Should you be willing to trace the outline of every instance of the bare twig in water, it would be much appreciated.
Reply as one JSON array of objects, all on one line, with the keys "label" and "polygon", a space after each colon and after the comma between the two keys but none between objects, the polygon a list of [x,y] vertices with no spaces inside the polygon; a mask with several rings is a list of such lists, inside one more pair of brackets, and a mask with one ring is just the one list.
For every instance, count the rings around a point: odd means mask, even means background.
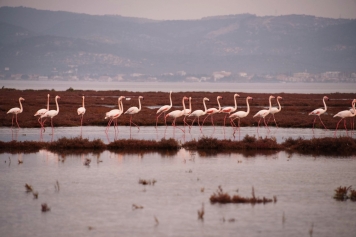
[{"label": "bare twig in water", "polygon": [[26,183],[25,185],[26,191],[27,192],[33,192],[33,190],[32,186]]},{"label": "bare twig in water", "polygon": [[155,179],[149,180],[139,179],[139,184],[146,185],[154,185],[157,181]]},{"label": "bare twig in water", "polygon": [[54,186],[55,186],[55,191],[58,192],[60,191],[60,186],[58,180],[57,180]]},{"label": "bare twig in water", "polygon": [[38,192],[36,191],[34,191],[32,192],[34,199],[38,199]]},{"label": "bare twig in water", "polygon": [[204,207],[204,203],[202,203],[202,206],[200,210],[197,210],[198,215],[198,219],[203,221],[204,219],[204,213],[205,215]]},{"label": "bare twig in water", "polygon": [[91,162],[91,159],[87,158],[86,157],[84,164],[85,166],[89,166]]},{"label": "bare twig in water", "polygon": [[50,211],[50,207],[46,204],[48,203],[42,203],[41,206],[41,211],[44,212]]},{"label": "bare twig in water", "polygon": [[134,204],[132,204],[132,209],[134,210],[139,209],[143,209],[143,206],[138,205]]},{"label": "bare twig in water", "polygon": [[313,233],[313,229],[314,225],[312,222],[310,229],[309,230],[309,236],[312,237]]},{"label": "bare twig in water", "polygon": [[156,226],[159,225],[159,222],[157,217],[155,216],[154,215],[155,223]]}]

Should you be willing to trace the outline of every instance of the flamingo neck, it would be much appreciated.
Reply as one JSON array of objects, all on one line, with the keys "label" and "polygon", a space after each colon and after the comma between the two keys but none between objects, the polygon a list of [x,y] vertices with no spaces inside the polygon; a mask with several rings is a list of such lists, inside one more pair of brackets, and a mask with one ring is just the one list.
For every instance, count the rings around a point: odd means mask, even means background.
[{"label": "flamingo neck", "polygon": [[185,108],[186,110],[185,103],[185,99],[184,96],[182,100],[183,108],[183,115],[185,112]]},{"label": "flamingo neck", "polygon": [[20,113],[24,112],[23,111],[22,102],[21,104],[21,99],[19,99],[20,109]]},{"label": "flamingo neck", "polygon": [[218,96],[217,101],[219,107],[218,111],[220,112],[221,110],[221,106],[219,101],[219,97]]},{"label": "flamingo neck", "polygon": [[123,107],[123,103],[121,98],[120,103],[121,107],[121,111],[124,111]]},{"label": "flamingo neck", "polygon": [[83,96],[82,107],[85,108],[84,103],[84,98]]},{"label": "flamingo neck", "polygon": [[250,98],[246,98],[247,108],[247,114],[249,114],[250,110],[248,99]]},{"label": "flamingo neck", "polygon": [[273,108],[272,107],[271,101],[272,97],[270,97],[269,100],[269,109]]},{"label": "flamingo neck", "polygon": [[121,103],[121,99],[119,97],[118,99],[118,104],[119,110],[123,111],[122,110]]},{"label": "flamingo neck", "polygon": [[57,102],[58,97],[55,98],[56,106],[57,110],[56,108],[57,113],[59,113],[59,109],[58,100]]},{"label": "flamingo neck", "polygon": [[49,111],[49,96],[48,94],[47,103],[47,111]]},{"label": "flamingo neck", "polygon": [[324,108],[325,111],[327,111],[327,106],[325,100],[325,98],[323,98]]},{"label": "flamingo neck", "polygon": [[278,107],[278,111],[281,111],[281,104],[280,106],[279,98],[277,98]]},{"label": "flamingo neck", "polygon": [[234,111],[238,110],[237,109],[237,105],[236,98],[238,96],[234,96],[234,100],[235,106]]},{"label": "flamingo neck", "polygon": [[172,100],[171,96],[172,92],[170,92],[170,107],[172,107]]},{"label": "flamingo neck", "polygon": [[140,96],[138,100],[139,100],[139,110],[140,112],[141,108]]},{"label": "flamingo neck", "polygon": [[205,114],[207,112],[207,108],[205,103],[205,99],[203,99],[204,109],[205,107]]},{"label": "flamingo neck", "polygon": [[189,98],[189,107],[190,111],[192,111],[191,102],[191,98]]}]

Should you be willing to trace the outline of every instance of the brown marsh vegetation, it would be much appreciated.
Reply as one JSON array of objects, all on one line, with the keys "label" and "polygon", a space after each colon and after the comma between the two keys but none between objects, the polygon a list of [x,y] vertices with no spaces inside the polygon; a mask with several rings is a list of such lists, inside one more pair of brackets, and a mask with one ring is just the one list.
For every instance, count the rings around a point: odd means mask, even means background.
[{"label": "brown marsh vegetation", "polygon": [[138,153],[150,151],[158,152],[165,156],[170,156],[176,154],[178,150],[182,147],[188,150],[197,150],[201,156],[207,156],[216,154],[219,152],[229,152],[238,151],[242,153],[246,156],[260,154],[257,152],[267,152],[271,154],[284,150],[291,153],[295,152],[305,154],[343,156],[348,156],[356,153],[356,140],[348,137],[326,138],[315,138],[308,140],[300,138],[295,139],[289,138],[279,145],[274,138],[265,138],[246,135],[241,141],[223,140],[219,140],[215,138],[210,138],[204,137],[198,140],[189,141],[181,145],[175,139],[161,139],[160,141],[148,140],[123,139],[112,142],[108,144],[104,144],[99,138],[91,141],[80,137],[72,138],[61,138],[53,142],[18,141],[4,142],[0,141],[0,152],[6,152],[14,154],[26,152],[37,152],[41,149],[46,149],[53,152],[63,154],[85,154],[92,153],[97,154],[107,149],[113,152],[119,152]]},{"label": "brown marsh vegetation", "polygon": [[[93,125],[94,126],[106,126],[108,121],[104,119],[106,112],[118,107],[118,96],[124,96],[130,100],[123,100],[124,111],[132,106],[138,106],[138,96],[143,96],[142,111],[135,115],[135,122],[140,126],[155,126],[156,110],[163,105],[169,104],[169,92],[133,92],[121,90],[104,91],[84,90],[69,90],[65,91],[45,90],[19,90],[3,88],[0,93],[0,113],[4,115],[0,119],[0,126],[11,126],[11,115],[5,113],[10,109],[14,107],[18,107],[18,98],[22,97],[26,99],[23,101],[24,111],[17,116],[21,127],[39,127],[36,117],[33,116],[38,109],[46,108],[47,94],[50,94],[50,109],[55,109],[54,97],[58,94],[61,98],[59,101],[60,112],[53,120],[54,126],[80,126],[80,117],[76,114],[77,108],[81,107],[82,100],[81,96],[85,95],[85,103],[86,111],[83,122],[83,126]],[[275,115],[279,127],[304,128],[311,128],[313,123],[314,117],[307,114],[317,108],[323,107],[322,99],[325,94],[297,94],[281,93],[272,95],[284,97],[281,101],[282,111]],[[171,110],[182,109],[182,105],[181,101],[183,96],[192,97],[192,110],[203,109],[202,98],[207,97],[211,100],[207,103],[207,107],[218,107],[216,99],[218,95],[224,97],[220,101],[222,106],[230,106],[234,104],[233,98],[234,92],[173,92],[172,95],[173,106]],[[341,110],[345,110],[351,107],[351,102],[355,95],[350,93],[334,93],[326,95],[331,99],[327,103],[328,109],[326,113],[322,115],[322,119],[328,129],[335,129],[338,119],[332,117]],[[246,93],[235,91],[241,96],[237,98],[238,110],[246,110],[246,104],[245,100],[247,96],[254,97],[250,104],[251,112],[246,118],[241,120],[241,126],[257,126],[258,119],[251,118],[255,113],[268,106],[268,98],[270,94],[250,93]],[[122,114],[118,120],[119,125],[125,126],[129,126],[129,116]],[[214,116],[214,123],[219,126],[223,125],[224,114],[218,114]],[[176,121],[176,125],[183,126],[182,118]],[[316,128],[322,128],[321,122],[316,122]],[[205,122],[204,126],[211,126],[209,119]],[[164,122],[161,118],[158,123],[163,126]],[[270,126],[274,126],[273,118],[269,123]],[[273,99],[273,106],[277,106],[276,101]],[[50,126],[47,120],[45,126]],[[168,124],[172,121],[168,119]]]},{"label": "brown marsh vegetation", "polygon": [[[354,190],[351,188],[352,186],[347,187],[345,186],[339,186],[338,188],[333,191],[335,191],[334,198],[335,199],[339,201],[347,201],[345,200],[350,199],[352,201],[356,201],[356,190]],[[348,195],[349,191],[351,193]]]}]

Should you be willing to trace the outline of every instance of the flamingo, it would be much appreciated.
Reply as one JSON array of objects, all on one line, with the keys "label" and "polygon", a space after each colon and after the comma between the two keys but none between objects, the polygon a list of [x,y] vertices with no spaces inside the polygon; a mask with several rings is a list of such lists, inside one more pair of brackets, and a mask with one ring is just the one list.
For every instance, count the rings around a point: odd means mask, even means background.
[{"label": "flamingo", "polygon": [[279,100],[280,99],[284,99],[280,96],[277,96],[277,100],[276,98],[278,104],[278,108],[276,107],[274,107],[270,108],[270,113],[271,115],[268,120],[267,123],[267,125],[269,121],[272,115],[275,122],[277,128],[278,126],[276,122],[274,114],[280,112],[281,110],[281,106]]},{"label": "flamingo", "polygon": [[271,103],[271,99],[276,97],[272,96],[269,96],[269,109],[264,109],[257,112],[253,117],[253,118],[258,117],[260,117],[258,124],[257,132],[258,130],[261,119],[262,117],[264,121],[264,123],[269,132],[269,129],[265,120],[265,118],[270,112],[272,107]]},{"label": "flamingo", "polygon": [[47,109],[41,109],[37,111],[34,115],[35,116],[39,116],[38,121],[39,122],[41,126],[41,130],[44,129],[44,122],[42,122],[42,120],[41,115],[45,114],[48,110],[49,112],[49,100],[50,94],[47,94]]},{"label": "flamingo", "polygon": [[161,115],[163,112],[165,120],[165,124],[167,127],[166,120],[166,112],[172,108],[172,99],[171,97],[172,91],[170,91],[170,97],[169,95],[170,101],[170,105],[165,105],[163,106],[159,109],[158,110],[156,114],[160,114],[156,117],[156,129],[157,127],[158,119]]},{"label": "flamingo", "polygon": [[239,111],[234,113],[229,116],[230,120],[231,118],[231,123],[235,123],[233,121],[236,119],[238,119],[238,123],[239,135],[240,133],[240,119],[245,117],[249,114],[250,110],[249,104],[248,100],[250,99],[253,100],[253,98],[249,96],[246,99],[247,109],[246,113],[245,111]]},{"label": "flamingo", "polygon": [[218,109],[214,108],[210,108],[207,110],[207,114],[208,114],[203,121],[202,125],[202,127],[206,119],[210,116],[211,116],[211,122],[213,126],[215,126],[213,122],[213,115],[220,112],[221,110],[221,106],[219,100],[219,99],[223,99],[223,97],[221,96],[217,96],[217,102],[219,107]]},{"label": "flamingo", "polygon": [[77,110],[78,115],[81,115],[81,125],[82,127],[83,117],[86,111],[84,104],[85,97],[83,95],[82,97],[82,107],[79,107]]},{"label": "flamingo", "polygon": [[[191,99],[193,98],[189,97],[189,109],[184,109],[183,112],[184,110],[183,117],[184,115],[183,123],[184,121],[184,126],[187,125],[190,127],[188,123],[186,121],[186,117],[191,114],[192,110],[191,107],[192,109],[191,104]],[[185,108],[185,103],[184,106]]]},{"label": "flamingo", "polygon": [[[309,113],[309,115],[315,115],[319,117],[320,121],[324,127],[326,129],[327,129],[323,122],[322,121],[320,117],[320,115],[326,112],[327,111],[327,107],[325,101],[325,100],[329,100],[330,99],[326,96],[323,97],[324,109],[322,108],[316,109]],[[313,128],[314,130],[314,125],[316,120],[316,116],[313,122]]]},{"label": "flamingo", "polygon": [[195,119],[198,118],[198,124],[201,130],[200,122],[199,124],[199,119],[200,117],[205,115],[207,112],[207,110],[205,102],[206,100],[208,101],[210,100],[206,97],[204,97],[203,100],[204,108],[205,108],[204,112],[203,110],[196,110],[191,113],[188,117],[195,117],[191,125],[192,126],[193,126]]},{"label": "flamingo", "polygon": [[234,94],[234,99],[235,107],[226,107],[222,108],[220,112],[222,113],[226,113],[225,117],[224,118],[224,126],[225,128],[225,124],[227,116],[231,114],[231,113],[236,111],[237,109],[236,97],[240,97],[239,96],[238,94]]},{"label": "flamingo", "polygon": [[130,130],[131,128],[131,124],[134,124],[139,130],[139,126],[138,126],[134,123],[132,121],[132,115],[136,114],[141,111],[141,103],[140,99],[144,99],[143,96],[139,96],[138,98],[139,104],[139,108],[135,107],[131,107],[123,114],[129,114],[130,116]]},{"label": "flamingo", "polygon": [[13,126],[13,122],[15,116],[16,118],[16,122],[18,126],[19,129],[20,127],[17,120],[17,114],[22,113],[23,111],[23,109],[21,101],[26,99],[22,98],[21,96],[19,99],[20,108],[16,107],[13,108],[8,111],[7,114],[13,114],[12,119],[12,124],[11,129]]},{"label": "flamingo", "polygon": [[117,124],[117,118],[120,117],[123,112],[123,106],[122,99],[126,97],[123,96],[120,96],[118,99],[118,105],[119,109],[115,109],[111,110],[110,111],[106,113],[105,119],[107,119],[109,118],[108,124],[106,129],[106,133],[107,133],[110,126],[113,120],[114,122],[114,130],[116,130]]},{"label": "flamingo", "polygon": [[[184,115],[185,113],[186,108],[185,107],[185,100],[189,99],[187,98],[189,97],[184,96],[182,100],[183,108],[183,110],[175,110],[169,113],[164,117],[168,118],[166,117],[172,117],[173,119],[172,126],[176,127],[175,123],[177,118],[178,118]],[[184,132],[182,129],[181,130]]]},{"label": "flamingo", "polygon": [[[347,127],[346,126],[346,122],[345,118],[350,117],[350,118],[355,116],[356,114],[356,113],[352,113],[352,111],[350,110],[344,110],[339,112],[332,117],[336,118],[334,117],[339,117],[341,118],[337,124],[336,129],[334,135],[336,138],[336,133],[340,122],[344,119],[344,126],[348,137]],[[356,100],[355,98],[352,102],[352,110],[355,111],[355,104]]]},{"label": "flamingo", "polygon": [[50,110],[45,113],[46,114],[41,115],[41,118],[49,118],[47,117],[51,118],[52,136],[53,134],[53,117],[57,115],[58,115],[59,111],[59,108],[58,101],[56,100],[60,99],[60,96],[57,95],[55,98],[56,106],[56,110]]}]

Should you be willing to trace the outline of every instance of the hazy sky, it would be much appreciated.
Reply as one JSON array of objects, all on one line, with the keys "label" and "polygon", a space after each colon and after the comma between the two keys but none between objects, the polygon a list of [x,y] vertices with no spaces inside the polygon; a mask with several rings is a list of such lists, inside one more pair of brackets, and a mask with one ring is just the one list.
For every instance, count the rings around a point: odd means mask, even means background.
[{"label": "hazy sky", "polygon": [[24,6],[39,9],[59,11],[57,10],[97,15],[112,14],[117,15],[158,19],[172,20],[179,19],[199,19],[203,17],[210,16],[249,13],[259,15],[257,16],[274,15],[299,14],[313,15],[323,17],[340,18],[356,18],[356,0],[0,0],[0,6]]}]

